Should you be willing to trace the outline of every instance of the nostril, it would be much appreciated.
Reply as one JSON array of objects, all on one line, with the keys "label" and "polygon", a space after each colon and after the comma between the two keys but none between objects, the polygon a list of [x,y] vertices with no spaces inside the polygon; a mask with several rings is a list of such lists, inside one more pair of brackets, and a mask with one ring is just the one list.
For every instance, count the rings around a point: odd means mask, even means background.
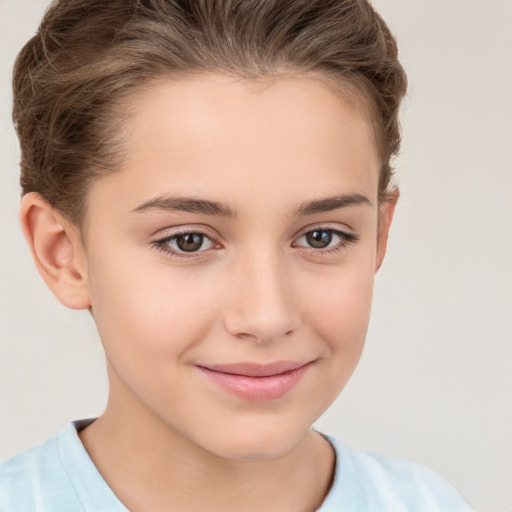
[{"label": "nostril", "polygon": [[236,335],[242,339],[251,338],[256,338],[256,339],[260,344],[260,340],[258,336],[254,334],[246,333],[238,333],[240,334]]}]

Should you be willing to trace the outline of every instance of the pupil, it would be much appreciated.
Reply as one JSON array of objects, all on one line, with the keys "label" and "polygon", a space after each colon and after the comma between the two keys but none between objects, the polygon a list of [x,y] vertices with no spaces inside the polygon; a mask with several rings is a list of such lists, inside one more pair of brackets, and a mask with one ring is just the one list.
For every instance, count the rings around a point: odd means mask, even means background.
[{"label": "pupil", "polygon": [[321,231],[316,230],[307,234],[307,240],[310,245],[315,248],[324,248],[329,245],[332,239],[332,232],[323,230]]},{"label": "pupil", "polygon": [[183,235],[179,236],[176,241],[178,246],[180,250],[187,252],[192,252],[198,250],[202,245],[203,239],[203,235],[195,233],[190,233]]}]

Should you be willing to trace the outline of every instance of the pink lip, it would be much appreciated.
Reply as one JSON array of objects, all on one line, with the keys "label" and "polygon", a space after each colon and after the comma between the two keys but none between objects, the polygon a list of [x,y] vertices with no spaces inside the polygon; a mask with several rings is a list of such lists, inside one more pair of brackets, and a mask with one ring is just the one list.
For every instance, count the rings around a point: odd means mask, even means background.
[{"label": "pink lip", "polygon": [[289,361],[280,361],[263,365],[252,363],[247,363],[201,366],[197,366],[207,377],[222,388],[246,400],[259,401],[273,400],[281,397],[293,389],[313,362],[304,363]]}]

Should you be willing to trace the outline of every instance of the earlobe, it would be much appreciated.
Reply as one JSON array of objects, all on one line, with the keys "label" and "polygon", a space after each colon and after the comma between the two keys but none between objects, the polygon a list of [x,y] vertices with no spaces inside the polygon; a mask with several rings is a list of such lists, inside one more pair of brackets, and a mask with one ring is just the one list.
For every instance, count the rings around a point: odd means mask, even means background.
[{"label": "earlobe", "polygon": [[52,207],[47,202],[40,194],[32,192],[24,195],[21,202],[20,215],[20,222],[37,268],[43,279],[56,297],[64,305],[73,309],[86,309],[90,307],[90,303],[85,272],[85,262],[78,229],[74,226]]},{"label": "earlobe", "polygon": [[399,191],[396,191],[391,198],[387,200],[380,206],[379,215],[379,225],[378,230],[376,263],[375,272],[379,270],[383,262],[386,252],[389,232],[399,195]]}]

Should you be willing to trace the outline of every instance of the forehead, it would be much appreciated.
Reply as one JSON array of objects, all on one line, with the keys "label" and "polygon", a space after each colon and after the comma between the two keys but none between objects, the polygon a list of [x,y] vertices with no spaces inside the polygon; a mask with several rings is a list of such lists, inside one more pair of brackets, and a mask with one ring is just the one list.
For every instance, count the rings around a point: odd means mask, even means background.
[{"label": "forehead", "polygon": [[371,127],[362,108],[357,108],[357,102],[347,102],[335,87],[317,77],[297,76],[261,81],[248,81],[220,75],[201,75],[177,80],[163,80],[137,93],[126,106],[130,119],[124,124],[125,158],[121,171],[98,181],[96,188],[124,197],[127,209],[136,208],[141,202],[166,193],[216,197],[232,203],[241,202],[256,204],[258,197],[284,204],[286,199],[304,201],[309,193],[312,198],[346,192],[363,193],[376,201],[378,181],[379,161]]}]

